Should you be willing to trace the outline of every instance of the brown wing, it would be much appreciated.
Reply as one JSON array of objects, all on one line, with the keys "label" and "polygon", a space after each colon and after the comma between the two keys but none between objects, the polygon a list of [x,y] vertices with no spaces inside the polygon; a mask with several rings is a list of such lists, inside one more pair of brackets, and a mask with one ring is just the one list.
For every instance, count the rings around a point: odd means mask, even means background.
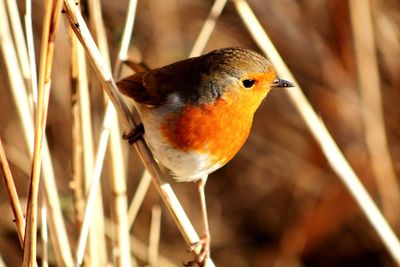
[{"label": "brown wing", "polygon": [[152,96],[148,91],[144,85],[144,80],[145,72],[141,72],[127,77],[116,83],[121,93],[133,99],[135,102],[147,105],[155,106],[159,104],[160,100],[156,97]]},{"label": "brown wing", "polygon": [[201,72],[199,68],[202,65],[195,62],[198,59],[196,58],[178,62],[161,68],[160,68],[134,74],[123,79],[117,83],[118,86],[121,92],[127,96],[133,98],[136,102],[147,105],[157,106],[163,103],[167,98],[170,93],[187,94],[186,99],[192,97],[197,99],[197,94],[194,92],[201,83],[200,78]]},{"label": "brown wing", "polygon": [[[207,61],[207,54],[205,56],[183,60],[160,68],[138,73],[123,79],[117,84],[122,93],[134,99],[136,102],[152,106],[157,106],[163,104],[171,93],[178,95],[184,101],[195,104],[211,102],[222,94],[223,86],[219,86],[216,81],[219,76],[224,74],[219,69],[213,70],[210,68],[214,65]],[[216,79],[210,79],[211,71]],[[224,83],[222,79],[219,83]]]}]

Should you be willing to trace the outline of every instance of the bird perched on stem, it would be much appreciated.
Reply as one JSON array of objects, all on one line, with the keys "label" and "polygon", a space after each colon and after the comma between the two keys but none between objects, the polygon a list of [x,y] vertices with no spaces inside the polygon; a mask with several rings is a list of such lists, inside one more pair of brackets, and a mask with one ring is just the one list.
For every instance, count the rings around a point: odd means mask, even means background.
[{"label": "bird perched on stem", "polygon": [[124,137],[132,142],[144,133],[145,140],[156,159],[171,172],[172,176],[179,182],[193,182],[197,184],[201,202],[204,231],[199,244],[193,244],[192,249],[201,245],[201,251],[196,258],[196,262],[202,267],[209,257],[210,237],[207,216],[204,188],[208,175],[226,164],[239,150],[246,140],[250,132],[254,114],[258,107],[271,89],[277,87],[293,87],[294,85],[290,82],[277,78],[274,69],[268,60],[255,52],[241,48],[225,48],[216,50],[202,56],[184,60],[156,69],[140,72],[126,78],[117,83],[121,92],[134,100],[142,121],[142,125]]}]

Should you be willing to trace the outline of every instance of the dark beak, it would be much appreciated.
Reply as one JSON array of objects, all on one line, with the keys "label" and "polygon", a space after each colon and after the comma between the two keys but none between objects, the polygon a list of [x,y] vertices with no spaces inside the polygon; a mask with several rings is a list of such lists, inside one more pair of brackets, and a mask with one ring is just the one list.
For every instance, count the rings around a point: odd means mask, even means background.
[{"label": "dark beak", "polygon": [[272,82],[271,87],[295,87],[295,85],[291,82],[281,79],[276,79]]}]

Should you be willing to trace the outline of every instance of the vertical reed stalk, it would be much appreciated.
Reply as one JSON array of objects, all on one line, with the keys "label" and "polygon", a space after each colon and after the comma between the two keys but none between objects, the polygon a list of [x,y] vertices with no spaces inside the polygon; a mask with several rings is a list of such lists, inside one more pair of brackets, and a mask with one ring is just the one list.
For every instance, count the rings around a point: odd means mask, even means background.
[{"label": "vertical reed stalk", "polygon": [[154,205],[152,209],[151,218],[150,233],[149,237],[148,256],[148,264],[153,267],[159,266],[158,265],[158,253],[160,237],[161,219],[161,209],[159,205]]},{"label": "vertical reed stalk", "polygon": [[134,23],[136,14],[137,0],[130,0],[129,3],[127,15],[124,29],[121,41],[121,45],[119,51],[118,56],[114,65],[113,73],[113,77],[118,80],[120,77],[120,73],[122,65],[122,62],[127,60],[128,58],[128,51],[133,31]]},{"label": "vertical reed stalk", "polygon": [[22,26],[17,4],[15,0],[6,0],[6,5],[9,13],[10,23],[15,42],[16,49],[21,70],[23,76],[27,86],[31,86],[31,76],[30,65],[27,48],[24,33]]},{"label": "vertical reed stalk", "polygon": [[377,58],[376,49],[371,12],[370,0],[349,0],[351,23],[353,29],[354,43],[359,85],[363,107],[362,113],[365,127],[365,138],[371,159],[372,169],[382,201],[383,211],[387,219],[395,225],[399,223],[400,198],[399,187],[391,157],[388,149],[382,104],[381,86]]},{"label": "vertical reed stalk", "polygon": [[48,236],[47,217],[47,210],[44,198],[44,194],[41,194],[42,198],[41,199],[41,205],[40,209],[41,221],[41,245],[42,251],[41,255],[42,261],[42,267],[48,267]]},{"label": "vertical reed stalk", "polygon": [[148,191],[151,182],[151,178],[150,174],[146,171],[145,171],[142,176],[138,185],[136,191],[129,207],[128,214],[128,222],[129,228],[132,228],[134,222],[138,213],[139,209],[141,206],[143,202],[144,198]]},{"label": "vertical reed stalk", "polygon": [[32,24],[32,15],[31,17],[32,9],[32,5],[31,0],[26,0],[25,8],[26,12],[24,18],[26,34],[27,46],[28,51],[31,82],[31,94],[30,94],[32,99],[31,101],[33,105],[32,110],[37,104],[37,80],[36,63],[34,45],[34,40]]},{"label": "vertical reed stalk", "polygon": [[[85,195],[89,192],[90,185],[91,185],[93,176],[94,158],[93,138],[92,127],[91,112],[87,74],[87,70],[85,54],[81,44],[77,42],[76,52],[78,81],[77,79],[77,87],[80,115],[80,120],[82,124],[80,127],[81,131],[83,158],[83,172]],[[93,214],[94,218],[93,222],[90,226],[88,253],[89,262],[86,263],[91,266],[104,266],[107,262],[107,254],[104,236],[104,229],[102,221],[104,220],[103,205],[101,191],[99,190],[96,195],[96,200]]]},{"label": "vertical reed stalk", "polygon": [[215,0],[213,5],[207,18],[200,32],[190,53],[189,57],[193,57],[198,56],[201,54],[205,47],[211,35],[215,28],[216,23],[224,8],[227,2],[227,0]]},{"label": "vertical reed stalk", "polygon": [[23,267],[33,266],[36,261],[37,231],[37,216],[38,194],[40,175],[40,170],[41,166],[43,137],[45,133],[45,126],[47,118],[48,102],[50,92],[52,63],[54,48],[54,41],[60,15],[62,5],[62,1],[55,2],[49,1],[47,4],[44,18],[42,38],[41,61],[39,72],[39,80],[38,89],[39,89],[34,142],[34,148],[31,179],[30,183],[26,216],[26,225],[24,245]]},{"label": "vertical reed stalk", "polygon": [[[111,112],[111,116],[113,116],[112,123],[110,130],[109,150],[110,166],[110,181],[112,193],[112,209],[114,224],[114,238],[113,242],[114,252],[118,252],[114,255],[117,266],[131,266],[137,264],[131,260],[128,223],[127,218],[127,207],[126,184],[126,174],[121,143],[121,133],[117,115],[114,107],[110,104]],[[102,17],[100,1],[96,0],[91,0],[87,3],[89,4],[90,18],[92,23],[99,48],[107,67],[111,70],[110,58],[104,22]],[[109,101],[106,95],[105,99],[106,105]]]},{"label": "vertical reed stalk", "polygon": [[88,193],[82,226],[80,233],[79,238],[77,249],[75,267],[81,266],[91,223],[93,218],[94,212],[98,212],[95,207],[95,202],[100,184],[100,179],[106,151],[108,140],[110,133],[110,126],[112,123],[112,111],[111,106],[106,111],[106,115],[103,122],[103,128],[100,136],[98,148],[98,152],[96,155],[96,159],[93,172],[92,170],[93,177],[92,175],[91,183],[88,188]]},{"label": "vertical reed stalk", "polygon": [[80,230],[83,219],[84,205],[83,174],[83,158],[82,130],[82,124],[80,116],[81,113],[79,104],[78,87],[78,55],[77,51],[78,41],[71,30],[69,30],[71,45],[71,101],[72,123],[72,176],[71,187],[74,192],[74,207],[76,224],[76,228]]}]

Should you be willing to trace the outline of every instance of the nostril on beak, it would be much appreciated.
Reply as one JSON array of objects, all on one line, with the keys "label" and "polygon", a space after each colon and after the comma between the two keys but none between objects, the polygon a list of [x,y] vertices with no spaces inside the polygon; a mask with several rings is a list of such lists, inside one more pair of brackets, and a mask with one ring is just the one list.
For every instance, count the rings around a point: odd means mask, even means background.
[{"label": "nostril on beak", "polygon": [[295,86],[292,82],[281,79],[276,79],[272,82],[271,87],[295,87]]}]

